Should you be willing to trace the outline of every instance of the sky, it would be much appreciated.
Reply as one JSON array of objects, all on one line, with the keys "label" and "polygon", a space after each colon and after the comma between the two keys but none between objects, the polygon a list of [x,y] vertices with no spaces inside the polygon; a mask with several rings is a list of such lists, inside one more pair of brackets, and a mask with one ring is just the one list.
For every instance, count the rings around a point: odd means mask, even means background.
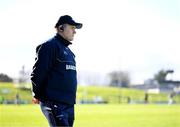
[{"label": "sky", "polygon": [[180,80],[180,60],[178,56],[180,53],[179,47],[180,39],[180,0],[87,0],[8,0],[1,0],[0,3],[0,67],[0,73],[5,73],[12,77],[17,77],[23,65],[27,71],[31,71],[34,62],[36,46],[44,42],[55,35],[56,32],[54,26],[60,16],[68,14],[72,16],[76,22],[83,22],[83,29],[77,30],[73,43],[70,47],[76,55],[77,67],[78,72],[83,78],[92,77],[92,78],[96,77],[96,81],[105,78],[105,75],[113,71],[125,71],[129,72],[133,84],[134,83],[142,83],[143,81],[153,77],[155,73],[162,69],[174,69],[174,74],[170,77],[174,80]]}]

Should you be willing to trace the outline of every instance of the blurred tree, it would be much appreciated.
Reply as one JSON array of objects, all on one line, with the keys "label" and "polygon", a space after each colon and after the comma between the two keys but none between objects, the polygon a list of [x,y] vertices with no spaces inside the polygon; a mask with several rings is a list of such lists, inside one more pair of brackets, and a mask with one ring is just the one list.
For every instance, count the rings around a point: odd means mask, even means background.
[{"label": "blurred tree", "polygon": [[0,73],[0,82],[12,82],[14,80],[6,74]]},{"label": "blurred tree", "polygon": [[121,87],[128,87],[130,82],[130,77],[128,72],[120,71],[114,71],[109,74],[110,80],[110,86]]},{"label": "blurred tree", "polygon": [[166,78],[169,73],[173,73],[175,71],[171,70],[162,70],[164,69],[160,70],[157,74],[154,75],[154,80],[155,80],[159,83],[166,81]]}]

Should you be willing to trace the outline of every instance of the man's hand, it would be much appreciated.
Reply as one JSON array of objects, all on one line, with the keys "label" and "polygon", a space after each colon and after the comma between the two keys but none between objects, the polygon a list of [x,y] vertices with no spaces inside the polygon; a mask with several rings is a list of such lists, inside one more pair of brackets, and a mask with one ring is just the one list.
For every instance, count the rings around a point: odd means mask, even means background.
[{"label": "man's hand", "polygon": [[35,98],[32,99],[33,104],[39,104],[39,100]]}]

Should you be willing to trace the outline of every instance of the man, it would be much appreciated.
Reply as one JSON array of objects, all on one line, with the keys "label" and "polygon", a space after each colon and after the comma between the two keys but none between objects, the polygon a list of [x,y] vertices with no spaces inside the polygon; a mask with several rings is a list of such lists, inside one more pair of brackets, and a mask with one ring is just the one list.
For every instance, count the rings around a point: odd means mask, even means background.
[{"label": "man", "polygon": [[36,105],[40,103],[41,109],[43,113],[47,119],[50,126],[53,127],[69,127],[73,126],[74,118],[74,106],[76,98],[77,81],[76,72],[76,67],[75,56],[72,51],[67,46],[73,43],[70,42],[74,40],[74,34],[76,33],[75,29],[80,29],[83,25],[74,21],[71,16],[65,15],[61,16],[55,26],[57,33],[55,36],[46,42],[40,45],[36,49],[36,55],[37,53],[36,61],[33,67],[33,70],[31,76],[33,97],[33,101]]}]

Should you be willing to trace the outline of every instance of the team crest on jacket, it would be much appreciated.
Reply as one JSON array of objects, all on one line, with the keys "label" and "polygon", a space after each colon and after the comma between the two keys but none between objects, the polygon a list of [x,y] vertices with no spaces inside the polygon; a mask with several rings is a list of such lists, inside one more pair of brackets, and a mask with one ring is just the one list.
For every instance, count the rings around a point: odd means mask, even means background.
[{"label": "team crest on jacket", "polygon": [[68,54],[65,50],[64,53],[63,51],[64,55],[68,55]]}]

